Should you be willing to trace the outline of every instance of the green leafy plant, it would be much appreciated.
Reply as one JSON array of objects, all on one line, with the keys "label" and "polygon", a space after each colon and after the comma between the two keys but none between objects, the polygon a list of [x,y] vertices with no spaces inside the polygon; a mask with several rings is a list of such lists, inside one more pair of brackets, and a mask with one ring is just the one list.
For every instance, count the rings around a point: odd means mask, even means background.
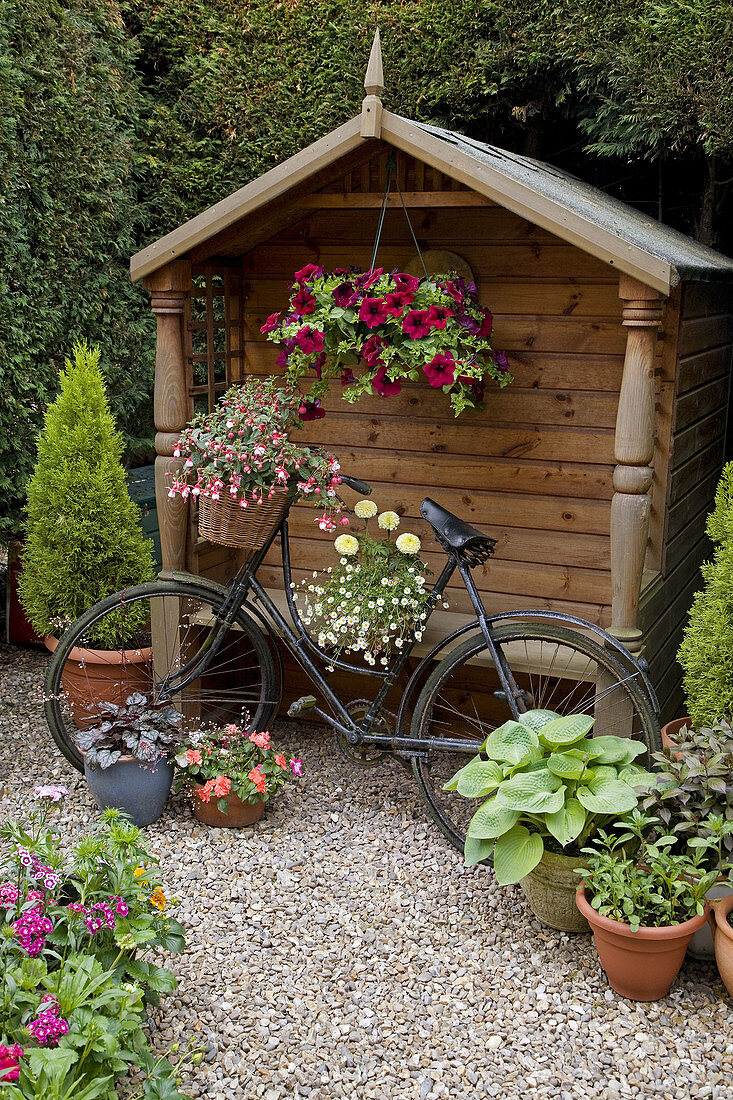
[{"label": "green leafy plant", "polygon": [[724,469],[716,491],[715,506],[707,521],[707,532],[715,547],[713,559],[702,564],[701,571],[706,586],[695,596],[677,658],[683,670],[683,685],[693,727],[711,727],[721,719],[733,720],[733,463],[728,463]]},{"label": "green leafy plant", "polygon": [[[420,279],[407,273],[385,273],[381,268],[364,273],[342,269],[329,273],[310,263],[295,274],[289,307],[284,316],[271,314],[261,330],[283,346],[281,358],[291,378],[300,379],[312,368],[317,376],[305,405],[304,419],[325,415],[319,404],[333,378],[339,375],[343,398],[354,403],[361,395],[375,393],[384,398],[400,392],[402,380],[423,380],[447,394],[456,417],[467,408],[482,408],[485,383],[490,378],[503,387],[512,381],[506,357],[491,353],[492,314],[479,303],[476,288],[454,272]],[[356,377],[352,368],[360,369]]]},{"label": "green leafy plant", "polygon": [[[704,870],[704,846],[695,846],[692,841],[683,851],[675,851],[679,836],[671,834],[657,835],[660,820],[636,811],[616,823],[618,831],[611,833],[601,830],[590,846],[581,849],[586,857],[585,865],[575,869],[583,877],[593,907],[599,914],[629,925],[633,932],[642,927],[666,927],[682,923],[703,912],[705,893],[716,881],[719,872]],[[650,840],[650,829],[655,838]]]},{"label": "green leafy plant", "polygon": [[[29,619],[40,635],[58,635],[94,603],[113,592],[153,579],[151,543],[143,537],[138,511],[129,496],[121,459],[122,443],[109,410],[99,366],[99,351],[83,343],[76,344],[61,377],[61,393],[45,414],[44,429],[38,441],[38,460],[28,490],[27,538],[20,581],[20,597]],[[107,616],[89,635],[98,648],[112,649],[134,642],[137,631],[145,627],[144,610],[130,616],[128,608],[121,617]]]},{"label": "green leafy plant", "polygon": [[709,869],[719,868],[733,857],[733,731],[726,721],[697,731],[683,726],[673,746],[653,755],[658,775],[657,785],[651,788],[642,801],[643,810],[654,813],[665,832],[676,836],[685,844],[701,844],[700,838],[708,840],[705,862]]},{"label": "green leafy plant", "polygon": [[472,799],[486,798],[471,819],[465,844],[465,861],[470,866],[493,856],[497,881],[501,885],[514,884],[531,872],[541,860],[548,842],[562,849],[572,847],[576,852],[586,839],[602,827],[637,805],[639,788],[646,789],[654,777],[632,762],[646,749],[642,742],[609,735],[588,738],[595,718],[584,714],[561,716],[548,710],[529,710],[517,721],[508,721],[492,732],[481,747],[480,753],[454,775],[444,787]]},{"label": "green leafy plant", "polygon": [[170,703],[149,704],[146,696],[137,692],[128,697],[124,706],[106,702],[94,705],[95,714],[108,716],[99,724],[77,732],[76,744],[85,754],[85,765],[107,769],[123,755],[130,755],[144,763],[153,763],[168,756],[181,741],[180,727],[183,716]]}]

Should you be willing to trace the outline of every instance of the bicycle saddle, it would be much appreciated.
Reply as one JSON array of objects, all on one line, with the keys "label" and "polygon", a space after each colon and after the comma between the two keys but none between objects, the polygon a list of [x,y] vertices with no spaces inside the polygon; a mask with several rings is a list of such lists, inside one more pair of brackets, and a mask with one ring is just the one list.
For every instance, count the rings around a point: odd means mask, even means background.
[{"label": "bicycle saddle", "polygon": [[459,554],[471,565],[481,564],[492,555],[496,541],[445,509],[429,498],[425,498],[420,507],[421,515],[432,527],[438,541],[447,552]]}]

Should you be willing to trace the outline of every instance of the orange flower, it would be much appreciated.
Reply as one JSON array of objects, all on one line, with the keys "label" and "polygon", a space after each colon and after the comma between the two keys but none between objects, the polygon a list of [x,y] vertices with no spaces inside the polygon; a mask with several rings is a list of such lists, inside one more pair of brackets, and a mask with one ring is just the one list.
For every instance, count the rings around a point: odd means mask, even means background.
[{"label": "orange flower", "polygon": [[201,752],[198,750],[187,749],[185,755],[187,760],[189,764],[195,764],[200,765],[202,762]]},{"label": "orange flower", "polygon": [[266,749],[270,747],[270,736],[269,731],[264,731],[259,733],[255,732],[249,735],[249,740],[259,748]]},{"label": "orange flower", "polygon": [[151,895],[150,900],[151,904],[159,910],[162,911],[165,907],[167,900],[161,888],[160,887],[156,887]]},{"label": "orange flower", "polygon": [[215,781],[214,790],[214,794],[218,797],[226,796],[231,791],[231,780],[226,776],[221,776]]},{"label": "orange flower", "polygon": [[196,793],[201,800],[208,803],[210,801],[211,793],[214,787],[215,780],[211,779],[202,787],[196,789]]},{"label": "orange flower", "polygon": [[248,773],[248,777],[252,783],[256,785],[256,790],[260,793],[265,793],[267,789],[264,775],[260,771],[258,766]]},{"label": "orange flower", "polygon": [[279,765],[282,769],[287,769],[287,761],[285,755],[282,753],[280,753],[275,756],[275,763]]}]

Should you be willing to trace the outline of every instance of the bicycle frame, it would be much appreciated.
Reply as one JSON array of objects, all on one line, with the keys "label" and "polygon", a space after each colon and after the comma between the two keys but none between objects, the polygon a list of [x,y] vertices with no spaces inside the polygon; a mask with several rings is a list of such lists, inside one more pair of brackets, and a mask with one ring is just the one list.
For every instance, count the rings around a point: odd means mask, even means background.
[{"label": "bicycle frame", "polygon": [[[319,647],[308,633],[301,619],[292,594],[292,579],[287,514],[264,547],[236,574],[214,625],[198,652],[181,668],[160,685],[162,697],[175,695],[203,673],[218,651],[239,610],[251,596],[261,608],[256,610],[257,619],[268,621],[325,700],[332,714],[315,706],[311,708],[352,745],[381,745],[387,751],[408,755],[426,755],[432,747],[476,754],[477,740],[451,739],[417,739],[402,735],[406,714],[406,704],[414,687],[444,648],[472,630],[481,629],[508,704],[515,720],[527,709],[522,690],[518,687],[501,648],[496,646],[491,628],[495,622],[525,618],[558,621],[595,633],[609,649],[613,649],[643,682],[656,707],[656,697],[644,668],[623,646],[599,627],[572,616],[542,611],[512,611],[488,617],[468,566],[457,554],[451,554],[429,595],[426,625],[456,570],[460,572],[476,615],[476,620],[468,623],[434,645],[411,674],[398,712],[394,735],[370,732],[399,676],[406,668],[417,641],[413,639],[386,670],[364,668],[336,658]],[[317,665],[316,659],[331,667],[383,680],[360,722],[355,722]],[[281,538],[281,555],[289,620],[285,617],[256,578],[256,572],[278,534]]]}]

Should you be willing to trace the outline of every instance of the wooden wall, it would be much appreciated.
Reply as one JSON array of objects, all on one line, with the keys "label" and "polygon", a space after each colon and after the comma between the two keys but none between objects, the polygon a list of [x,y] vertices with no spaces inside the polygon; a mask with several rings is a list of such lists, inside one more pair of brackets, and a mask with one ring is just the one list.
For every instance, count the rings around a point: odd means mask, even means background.
[{"label": "wooden wall", "polygon": [[730,375],[733,358],[733,290],[729,287],[701,283],[685,285],[681,298],[678,349],[672,378],[676,375],[668,467],[662,572],[641,599],[641,623],[646,635],[647,653],[665,721],[675,715],[683,704],[680,669],[674,660],[693,595],[700,586],[699,566],[712,549],[705,535],[705,519],[713,504],[715,488],[726,453],[726,432],[730,394]]}]

